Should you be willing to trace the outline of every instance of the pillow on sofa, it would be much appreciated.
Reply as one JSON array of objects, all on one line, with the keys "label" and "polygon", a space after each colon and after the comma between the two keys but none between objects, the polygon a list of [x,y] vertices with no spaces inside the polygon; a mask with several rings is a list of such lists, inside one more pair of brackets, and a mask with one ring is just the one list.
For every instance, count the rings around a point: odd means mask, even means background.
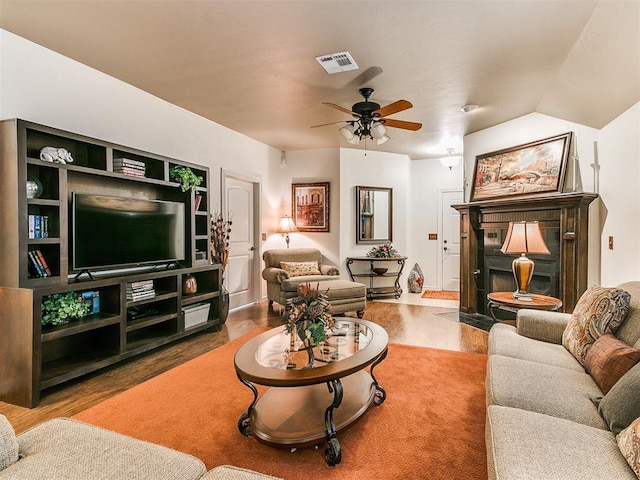
[{"label": "pillow on sofa", "polygon": [[317,261],[313,261],[311,262],[279,262],[282,269],[289,273],[290,277],[300,276],[315,275],[321,275]]},{"label": "pillow on sofa", "polygon": [[640,350],[629,346],[623,342],[619,340],[611,333],[606,333],[597,339],[588,350],[585,357],[585,368],[597,384],[604,394],[608,393],[612,386],[640,360]]},{"label": "pillow on sofa", "polygon": [[563,334],[562,344],[584,367],[584,362],[587,351],[598,338],[605,333],[614,333],[622,323],[629,309],[630,294],[618,288],[608,288],[596,286],[591,286],[579,299]]},{"label": "pillow on sofa", "polygon": [[618,434],[616,438],[618,446],[622,454],[638,478],[640,478],[640,418],[638,418],[628,427],[619,434]]},{"label": "pillow on sofa", "polygon": [[598,411],[613,433],[617,435],[631,424],[636,419],[640,416],[640,403],[638,399],[640,396],[640,364],[637,364],[632,368],[616,382],[607,394],[600,399],[593,400],[598,406]]},{"label": "pillow on sofa", "polygon": [[14,429],[6,417],[0,414],[0,471],[6,468],[17,461],[19,457],[19,448]]}]

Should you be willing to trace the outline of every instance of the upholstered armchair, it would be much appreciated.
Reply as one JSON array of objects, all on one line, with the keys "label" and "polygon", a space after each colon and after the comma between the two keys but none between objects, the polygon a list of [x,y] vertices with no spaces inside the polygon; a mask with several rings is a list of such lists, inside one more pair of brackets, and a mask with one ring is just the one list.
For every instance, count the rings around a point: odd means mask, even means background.
[{"label": "upholstered armchair", "polygon": [[267,282],[267,297],[271,306],[274,301],[284,306],[287,299],[297,296],[297,286],[302,283],[311,283],[329,280],[337,280],[340,273],[338,267],[322,264],[323,257],[321,252],[317,249],[311,248],[301,248],[297,249],[278,249],[268,250],[263,253],[263,258],[265,265],[262,276]]}]

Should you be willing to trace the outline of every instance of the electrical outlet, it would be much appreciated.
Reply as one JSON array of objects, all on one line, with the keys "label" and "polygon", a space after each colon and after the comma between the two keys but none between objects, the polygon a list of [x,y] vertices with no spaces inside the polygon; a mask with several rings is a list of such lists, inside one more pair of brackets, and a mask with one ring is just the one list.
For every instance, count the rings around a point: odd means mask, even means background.
[{"label": "electrical outlet", "polygon": [[608,239],[608,248],[611,250],[615,249],[614,248],[614,238],[613,236],[609,236]]},{"label": "electrical outlet", "polygon": [[437,240],[438,236],[437,233],[429,233],[428,235],[428,239],[431,240]]},{"label": "electrical outlet", "polygon": [[262,241],[266,241],[267,239],[267,235],[266,233],[262,233],[261,236]]}]

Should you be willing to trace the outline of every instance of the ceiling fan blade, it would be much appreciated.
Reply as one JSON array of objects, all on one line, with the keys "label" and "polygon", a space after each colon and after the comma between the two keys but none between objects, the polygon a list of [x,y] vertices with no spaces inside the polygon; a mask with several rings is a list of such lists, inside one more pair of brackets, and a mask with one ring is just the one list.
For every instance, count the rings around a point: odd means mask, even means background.
[{"label": "ceiling fan blade", "polygon": [[352,121],[350,120],[341,120],[343,121],[339,121],[322,124],[316,125],[311,126],[310,128],[322,127],[325,126],[337,124],[342,123],[347,123]]},{"label": "ceiling fan blade", "polygon": [[372,115],[376,116],[385,117],[413,107],[412,103],[408,101],[404,100],[399,100],[386,106],[372,112]]},{"label": "ceiling fan blade", "polygon": [[358,117],[361,116],[348,109],[336,104],[328,102],[322,102],[322,104],[338,110],[351,115]]},{"label": "ceiling fan blade", "polygon": [[388,127],[404,129],[413,131],[417,131],[422,127],[421,123],[406,121],[391,119],[384,119],[384,125]]}]

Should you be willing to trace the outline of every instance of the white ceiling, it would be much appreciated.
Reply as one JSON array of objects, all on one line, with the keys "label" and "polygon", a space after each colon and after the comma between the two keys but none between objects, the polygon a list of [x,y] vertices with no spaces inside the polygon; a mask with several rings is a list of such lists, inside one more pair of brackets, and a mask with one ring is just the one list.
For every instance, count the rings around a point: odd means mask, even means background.
[{"label": "white ceiling", "polygon": [[[338,125],[315,128],[309,126],[349,119],[348,115],[322,105],[323,100],[347,107],[362,100],[357,89],[364,85],[376,89],[371,99],[383,106],[401,98],[413,102],[414,108],[389,117],[424,123],[418,133],[389,128],[390,141],[379,148],[368,142],[368,149],[408,154],[412,159],[442,156],[449,145],[460,146],[462,136],[535,111],[599,129],[640,100],[640,0],[610,1],[566,0],[371,1],[293,0],[234,1],[122,0],[0,0],[0,27],[99,70],[186,109],[281,150],[297,150],[350,145],[337,133]],[[313,57],[348,50],[361,69],[329,76]],[[467,115],[458,110],[464,104],[477,104],[481,108]]]}]

